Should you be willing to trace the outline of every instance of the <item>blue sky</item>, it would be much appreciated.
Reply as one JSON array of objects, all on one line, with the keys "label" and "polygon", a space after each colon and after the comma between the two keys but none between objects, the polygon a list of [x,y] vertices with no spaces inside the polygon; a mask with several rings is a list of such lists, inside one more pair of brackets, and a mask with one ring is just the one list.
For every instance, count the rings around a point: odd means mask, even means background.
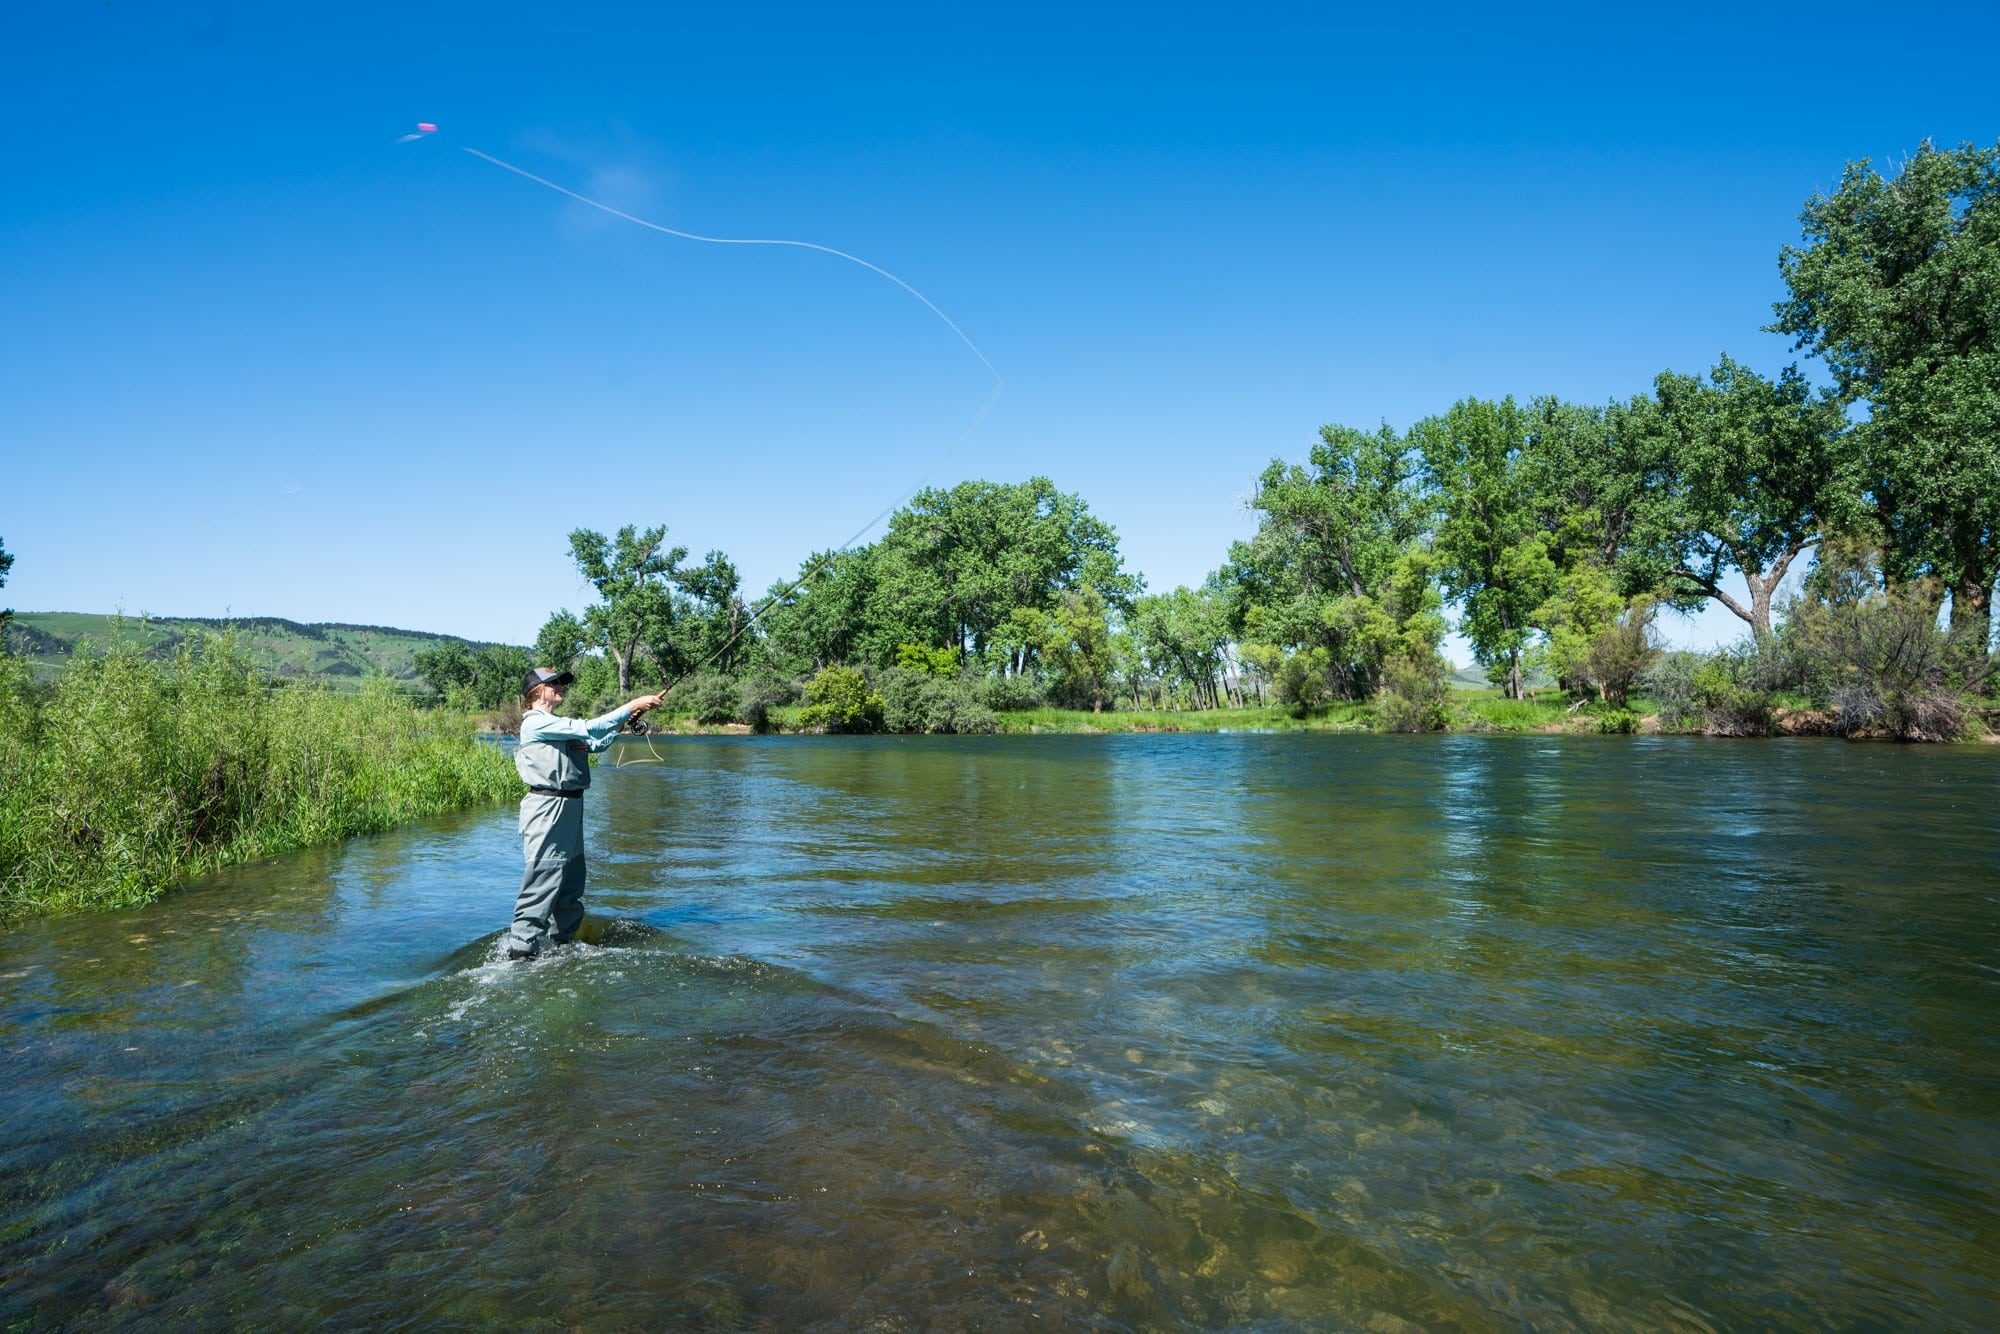
[{"label": "blue sky", "polygon": [[[1659,369],[1702,370],[1724,350],[1770,373],[1794,358],[1765,324],[1800,206],[1854,158],[2000,136],[2000,100],[1979,68],[2000,37],[2000,9],[1936,5],[1892,21],[1879,6],[1639,8],[1224,6],[869,6],[169,5],[51,2],[0,8],[0,540],[19,560],[0,600],[19,608],[378,622],[524,643],[551,610],[588,601],[565,552],[569,529],[666,522],[675,543],[729,552],[758,590],[837,542],[915,482],[1048,475],[1117,527],[1128,561],[1157,591],[1200,580],[1252,526],[1242,501],[1271,457],[1302,458],[1322,422],[1406,425],[1467,395],[1554,393],[1595,402],[1644,390]],[[468,145],[683,231],[817,241],[889,268],[947,311],[1006,379],[999,403],[954,453],[994,383],[976,357],[910,295],[823,253],[681,242],[598,214],[459,151]],[[1672,632],[1690,643],[1733,634],[1734,621],[1716,614]],[[397,144],[421,120],[437,135]]]}]

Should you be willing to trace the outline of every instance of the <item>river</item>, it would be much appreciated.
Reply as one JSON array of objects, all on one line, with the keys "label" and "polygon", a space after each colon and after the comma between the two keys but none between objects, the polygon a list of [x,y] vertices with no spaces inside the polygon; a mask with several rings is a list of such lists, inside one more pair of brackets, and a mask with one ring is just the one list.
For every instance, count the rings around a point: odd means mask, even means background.
[{"label": "river", "polygon": [[511,810],[479,812],[217,875],[148,909],[21,924],[0,935],[0,1326],[436,1326],[965,1329],[1490,1329],[1995,1328],[2000,1305],[2000,751],[1661,738],[1286,736],[676,739],[651,763],[601,769],[588,808],[595,943],[515,966],[497,958],[520,867]]}]

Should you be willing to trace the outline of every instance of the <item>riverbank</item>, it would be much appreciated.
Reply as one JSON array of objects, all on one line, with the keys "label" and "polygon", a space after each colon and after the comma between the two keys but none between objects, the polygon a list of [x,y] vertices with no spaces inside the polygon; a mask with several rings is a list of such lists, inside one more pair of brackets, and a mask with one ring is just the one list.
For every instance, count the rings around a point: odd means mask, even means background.
[{"label": "riverbank", "polygon": [[[1589,701],[1580,704],[1553,690],[1528,699],[1508,700],[1498,690],[1457,692],[1448,706],[1451,732],[1483,734],[1654,734],[1731,736],[1820,737],[1841,735],[1830,712],[1803,704],[1773,706],[1765,716],[1720,724],[1708,719],[1670,721],[1652,700],[1636,696],[1625,708]],[[1097,712],[1044,707],[994,712],[995,732],[1002,734],[1084,734],[1274,732],[1366,733],[1385,730],[1377,711],[1371,703],[1340,702],[1301,713],[1282,706],[1197,710],[1120,709]],[[656,732],[683,735],[740,735],[757,730],[743,723],[702,723],[684,714],[650,720]],[[786,735],[814,731],[800,726],[798,707],[770,708],[764,731]],[[1982,729],[1966,741],[2000,742],[2000,705],[1981,709]],[[1852,739],[1875,739],[1865,732]]]},{"label": "riverbank", "polygon": [[231,635],[193,635],[168,661],[152,661],[130,646],[71,654],[54,680],[40,683],[24,658],[0,654],[0,920],[148,903],[190,877],[295,850],[372,833],[439,812],[509,799],[521,790],[512,765],[500,748],[476,740],[469,714],[420,708],[379,677],[352,694],[270,680]]}]

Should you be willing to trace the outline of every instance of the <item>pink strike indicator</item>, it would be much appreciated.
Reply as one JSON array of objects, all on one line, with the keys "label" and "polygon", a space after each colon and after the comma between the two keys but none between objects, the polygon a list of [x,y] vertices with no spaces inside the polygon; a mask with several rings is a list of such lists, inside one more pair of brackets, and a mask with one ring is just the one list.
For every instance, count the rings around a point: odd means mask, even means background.
[{"label": "pink strike indicator", "polygon": [[437,127],[434,123],[424,122],[420,122],[417,126],[418,131],[426,134],[435,132]]}]

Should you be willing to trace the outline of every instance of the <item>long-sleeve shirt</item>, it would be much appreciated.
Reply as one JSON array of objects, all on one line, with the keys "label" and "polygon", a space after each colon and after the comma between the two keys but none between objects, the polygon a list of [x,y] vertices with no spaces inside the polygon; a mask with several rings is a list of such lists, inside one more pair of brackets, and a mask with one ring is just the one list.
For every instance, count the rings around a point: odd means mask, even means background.
[{"label": "long-sleeve shirt", "polygon": [[580,721],[557,716],[540,707],[530,709],[522,719],[515,759],[518,774],[530,786],[578,792],[590,786],[591,778],[587,754],[607,750],[614,742],[618,728],[630,714],[630,707],[621,707],[598,718]]}]

